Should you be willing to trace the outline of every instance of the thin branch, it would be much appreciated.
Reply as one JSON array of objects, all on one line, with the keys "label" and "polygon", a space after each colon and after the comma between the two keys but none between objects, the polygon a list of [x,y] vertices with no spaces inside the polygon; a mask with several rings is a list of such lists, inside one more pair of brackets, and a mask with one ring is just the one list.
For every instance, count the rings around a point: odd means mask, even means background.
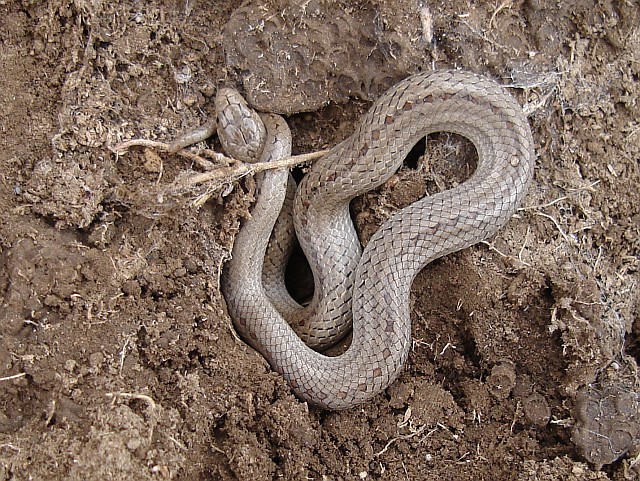
[{"label": "thin branch", "polygon": [[[191,184],[197,184],[226,177],[232,178],[235,176],[261,172],[266,170],[290,168],[305,163],[313,161],[325,155],[329,150],[325,150],[292,156],[277,161],[249,164],[208,149],[202,149],[202,153],[226,166],[232,166],[230,170],[224,172],[216,165],[189,151],[182,150],[175,153],[197,163],[208,171],[202,174],[193,175]],[[175,147],[175,142],[167,143],[142,139],[134,139],[112,146],[110,150],[119,155],[125,154],[130,147],[142,147],[153,148],[163,152],[171,152]]]},{"label": "thin branch", "polygon": [[557,220],[553,217],[549,215],[545,214],[541,212],[536,212],[536,215],[538,215],[546,218],[552,221],[556,228],[560,233],[565,240],[566,241],[571,245],[575,244],[574,243],[570,237],[566,234],[559,224]]},{"label": "thin branch", "polygon": [[276,161],[251,164],[239,161],[235,161],[234,165],[205,172],[196,174],[190,176],[181,183],[181,187],[196,185],[212,181],[220,181],[227,180],[232,181],[244,176],[261,172],[268,170],[281,169],[288,169],[292,167],[318,159],[326,154],[328,150],[313,152],[289,157]]},{"label": "thin branch", "polygon": [[6,381],[21,378],[27,375],[24,372],[10,376],[0,378],[0,382],[2,381]]},{"label": "thin branch", "polygon": [[114,398],[118,397],[126,399],[134,399],[141,400],[147,403],[152,409],[156,409],[156,404],[154,400],[150,396],[142,394],[137,393],[119,392],[114,393],[107,393],[105,394],[107,397]]}]

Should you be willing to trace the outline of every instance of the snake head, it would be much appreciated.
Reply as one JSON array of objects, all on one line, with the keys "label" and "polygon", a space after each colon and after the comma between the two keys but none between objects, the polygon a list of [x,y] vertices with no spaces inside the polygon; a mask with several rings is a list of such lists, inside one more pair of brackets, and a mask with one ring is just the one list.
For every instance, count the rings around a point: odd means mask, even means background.
[{"label": "snake head", "polygon": [[215,101],[215,106],[218,113],[218,135],[222,145],[227,154],[237,159],[247,162],[256,162],[259,158],[265,144],[267,134],[265,126],[259,116],[247,103],[237,90],[230,88],[223,88],[218,91]]}]

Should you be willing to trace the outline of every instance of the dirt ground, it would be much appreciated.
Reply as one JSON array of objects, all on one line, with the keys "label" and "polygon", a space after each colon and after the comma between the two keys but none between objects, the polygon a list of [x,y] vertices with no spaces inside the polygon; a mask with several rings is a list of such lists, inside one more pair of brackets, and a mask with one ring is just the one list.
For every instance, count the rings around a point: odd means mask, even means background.
[{"label": "dirt ground", "polygon": [[[640,10],[637,0],[614,0],[473,2],[468,0],[254,1],[239,7],[235,1],[0,0],[0,210],[0,288],[0,480],[112,479],[332,480],[640,480],[639,297],[640,207]],[[528,113],[537,151],[536,176],[522,209],[494,239],[430,264],[416,279],[412,293],[413,348],[401,378],[371,402],[345,412],[325,412],[300,402],[264,360],[235,335],[219,289],[219,277],[242,219],[250,208],[255,185],[250,177],[178,189],[201,168],[180,156],[134,149],[116,156],[110,148],[131,137],[167,141],[213,116],[212,97],[220,85],[239,86],[257,108],[286,114],[294,136],[294,154],[328,147],[348,136],[372,100],[411,72],[461,67],[506,83]],[[353,213],[364,241],[396,207],[464,178],[476,154],[456,136],[441,134],[428,138],[424,157],[410,161],[388,185],[353,202]]]}]

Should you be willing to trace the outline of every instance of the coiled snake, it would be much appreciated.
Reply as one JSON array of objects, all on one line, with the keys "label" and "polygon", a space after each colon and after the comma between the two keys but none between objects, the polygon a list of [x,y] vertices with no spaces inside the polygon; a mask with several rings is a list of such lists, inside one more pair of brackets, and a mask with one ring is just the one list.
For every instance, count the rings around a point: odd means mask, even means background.
[{"label": "coiled snake", "polygon": [[[353,134],[312,166],[295,193],[294,214],[296,233],[314,274],[315,294],[310,307],[297,309],[302,318],[297,321],[308,341],[326,336],[331,343],[340,338],[353,320],[352,344],[341,356],[329,357],[310,349],[279,314],[290,301],[271,301],[262,280],[262,266],[270,235],[285,196],[288,172],[268,171],[260,174],[256,206],[236,237],[231,260],[226,266],[221,285],[233,323],[246,341],[260,352],[275,370],[282,374],[299,397],[327,409],[345,409],[371,398],[395,380],[407,358],[411,343],[409,308],[410,287],[416,274],[432,260],[472,245],[494,234],[512,215],[525,194],[533,174],[534,150],[529,124],[518,103],[499,84],[475,74],[455,71],[416,74],[398,83],[375,102]],[[413,146],[425,135],[439,131],[454,132],[470,139],[478,150],[478,167],[471,177],[459,186],[422,199],[394,214],[373,236],[362,253],[349,213],[349,200],[384,183],[397,170]],[[262,161],[289,154],[291,145],[288,129],[280,117],[263,115],[269,132],[266,142],[259,121],[252,117],[245,104],[238,103],[228,89],[218,94],[219,128],[225,147],[234,155],[259,151],[265,141]]]}]

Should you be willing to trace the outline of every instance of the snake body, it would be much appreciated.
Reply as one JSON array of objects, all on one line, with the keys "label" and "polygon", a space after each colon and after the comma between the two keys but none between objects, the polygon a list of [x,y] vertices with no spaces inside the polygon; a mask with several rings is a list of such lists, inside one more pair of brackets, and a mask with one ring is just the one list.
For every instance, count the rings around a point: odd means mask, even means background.
[{"label": "snake body", "polygon": [[[298,336],[269,299],[262,282],[262,264],[270,233],[286,194],[287,172],[269,171],[260,175],[256,206],[236,237],[231,260],[225,268],[221,285],[231,317],[243,338],[266,358],[274,370],[282,374],[299,397],[326,409],[344,409],[368,400],[394,381],[406,361],[411,344],[411,324],[409,314],[410,287],[417,273],[432,260],[475,244],[493,234],[509,220],[525,194],[533,174],[534,152],[530,128],[519,104],[499,84],[475,74],[455,71],[416,74],[398,83],[375,102],[352,135],[314,164],[295,193],[294,214],[296,233],[314,274],[315,292],[311,310],[319,333],[340,338],[353,315],[353,336],[349,349],[338,357],[329,357],[310,349]],[[425,135],[439,131],[454,132],[470,139],[476,147],[479,161],[474,175],[457,187],[422,199],[395,213],[373,236],[362,253],[349,213],[349,202],[355,197],[382,184],[395,172],[414,145]],[[272,140],[261,160],[277,155],[287,155],[288,140]],[[230,122],[220,122],[223,130]]]}]

